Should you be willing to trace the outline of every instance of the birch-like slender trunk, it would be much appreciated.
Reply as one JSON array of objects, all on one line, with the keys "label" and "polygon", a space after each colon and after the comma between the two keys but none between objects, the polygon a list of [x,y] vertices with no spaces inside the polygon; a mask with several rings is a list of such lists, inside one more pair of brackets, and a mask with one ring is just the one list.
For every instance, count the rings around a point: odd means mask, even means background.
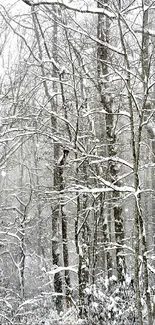
[{"label": "birch-like slender trunk", "polygon": [[132,79],[130,71],[130,63],[123,34],[123,31],[120,13],[121,11],[121,0],[119,0],[119,11],[118,22],[120,33],[120,38],[122,46],[124,53],[124,59],[127,71],[127,81],[126,85],[128,94],[128,100],[130,116],[130,138],[132,151],[133,167],[133,176],[135,195],[134,227],[135,229],[135,263],[134,267],[135,279],[136,299],[137,307],[138,321],[140,325],[143,325],[142,302],[141,303],[142,293],[140,287],[140,264],[139,257],[141,252],[142,258],[143,268],[142,277],[143,275],[144,286],[145,300],[147,308],[148,324],[151,325],[153,324],[152,314],[152,310],[150,294],[149,283],[148,267],[147,258],[147,246],[145,230],[144,221],[144,217],[141,206],[140,181],[139,171],[140,163],[141,146],[143,126],[144,117],[146,106],[148,94],[148,89],[149,67],[147,64],[148,60],[147,48],[146,27],[148,23],[148,11],[144,7],[147,3],[142,2],[143,17],[142,26],[141,60],[143,87],[144,94],[140,113],[138,117],[138,124],[135,120],[134,114],[134,110],[131,81]]}]

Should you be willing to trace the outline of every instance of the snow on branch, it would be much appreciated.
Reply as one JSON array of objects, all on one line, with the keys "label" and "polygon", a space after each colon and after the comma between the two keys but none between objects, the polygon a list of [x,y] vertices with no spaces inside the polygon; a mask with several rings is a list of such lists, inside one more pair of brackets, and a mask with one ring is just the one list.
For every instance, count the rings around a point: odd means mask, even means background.
[{"label": "snow on branch", "polygon": [[105,185],[110,188],[114,191],[124,192],[128,192],[135,193],[135,191],[133,187],[127,186],[118,186],[110,182],[99,176],[97,178]]},{"label": "snow on branch", "polygon": [[128,162],[125,160],[115,156],[109,157],[104,157],[89,155],[89,158],[96,158],[96,159],[91,161],[90,164],[98,164],[102,162],[107,162],[111,161],[122,164],[128,167],[133,170],[133,165]]},{"label": "snow on branch", "polygon": [[0,235],[6,235],[12,237],[16,239],[17,239],[20,243],[21,239],[17,234],[9,232],[10,231],[0,231]]},{"label": "snow on branch", "polygon": [[[104,181],[104,182],[106,186],[104,187],[91,188],[85,187],[76,188],[71,188],[66,192],[75,192],[79,194],[87,193],[94,194],[102,193],[107,192],[111,192],[115,191],[120,192],[126,192],[130,193],[135,194],[135,191],[133,187],[127,186],[117,186],[105,180]],[[103,178],[102,181],[103,183]]]},{"label": "snow on branch", "polygon": [[68,270],[66,271],[68,271],[77,273],[78,271],[77,266],[62,267],[60,266],[61,267],[57,266],[53,266],[53,267],[49,272],[48,270],[47,274],[54,275],[57,273],[64,271]]},{"label": "snow on branch", "polygon": [[58,5],[63,8],[74,11],[81,13],[101,14],[102,14],[108,17],[109,18],[116,18],[116,15],[109,11],[109,10],[102,8],[91,7],[90,10],[87,6],[85,9],[79,9],[79,8],[74,6],[70,6],[67,2],[68,1],[63,2],[60,0],[54,1],[56,0],[46,1],[42,1],[34,2],[30,0],[21,0],[25,3],[30,6],[34,6],[45,5]]},{"label": "snow on branch", "polygon": [[[59,191],[54,190],[45,192],[46,195],[63,194],[67,194],[76,193],[76,195],[79,195],[87,193],[88,194],[96,195],[102,193],[117,191],[117,192],[128,193],[133,194],[136,198],[137,194],[133,186],[117,186],[105,180],[105,182],[104,180],[105,186],[103,187],[95,187],[91,188],[84,186],[79,185],[77,186],[66,188],[65,190]],[[103,178],[102,181],[103,183]]]}]

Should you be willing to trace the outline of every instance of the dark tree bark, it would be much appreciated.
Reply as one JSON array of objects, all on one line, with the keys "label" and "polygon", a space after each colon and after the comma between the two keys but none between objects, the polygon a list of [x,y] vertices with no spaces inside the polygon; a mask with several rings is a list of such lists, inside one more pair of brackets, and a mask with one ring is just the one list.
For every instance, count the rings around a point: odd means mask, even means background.
[{"label": "dark tree bark", "polygon": [[[47,98],[52,111],[57,112],[57,100],[51,96],[49,90],[45,76],[45,72],[43,60],[43,50],[40,39],[41,37],[44,41],[44,48],[49,59],[52,59],[46,43],[44,36],[37,14],[33,7],[32,14],[35,32],[36,37],[38,46],[39,54],[39,58],[41,61],[41,72],[44,79],[43,83],[45,95]],[[60,261],[60,255],[59,248],[60,250],[59,232],[60,212],[59,197],[55,205],[56,206],[51,207],[52,211],[52,253],[53,265],[60,266],[61,262]],[[59,191],[61,180],[60,182],[60,177],[58,165],[58,162],[60,154],[60,145],[54,139],[53,148],[54,167],[53,176],[53,188],[58,191]],[[59,314],[63,308],[62,280],[60,272],[56,272],[54,276],[54,288],[56,295],[55,304],[56,302],[56,308]],[[52,56],[55,62],[57,62],[58,55],[57,50],[57,40],[58,28],[55,14],[53,14],[53,23],[52,52]],[[57,132],[57,120],[55,116],[51,112],[51,125],[53,134]],[[57,78],[57,67],[53,63],[53,78]],[[53,81],[53,90],[57,93],[57,85],[55,81]],[[55,8],[53,5],[53,13],[55,13]]]},{"label": "dark tree bark", "polygon": [[[107,153],[108,157],[113,157],[117,155],[116,148],[116,137],[114,129],[114,122],[112,106],[112,100],[106,89],[108,82],[108,68],[107,63],[109,59],[109,52],[107,47],[100,44],[97,49],[97,63],[98,85],[98,89],[100,94],[101,102],[106,113],[105,118],[106,129],[105,134],[106,132]],[[120,206],[120,193],[114,190],[112,198],[115,232],[115,237],[117,246],[116,249],[116,261],[117,275],[119,282],[123,282],[126,270],[125,258],[123,253],[124,235],[124,231],[122,214],[122,210]],[[109,42],[109,20],[102,15],[98,15],[98,20],[97,35],[100,40],[107,43]],[[107,176],[108,174],[108,180],[118,186],[120,185],[117,179],[118,177],[118,169],[117,165],[113,160],[109,161]],[[109,0],[103,0],[98,2],[98,7],[101,8],[106,4],[108,5]],[[107,259],[107,265],[111,266],[111,261],[109,253]]]},{"label": "dark tree bark", "polygon": [[68,229],[67,224],[68,224],[66,215],[64,209],[63,194],[61,194],[61,190],[62,192],[65,188],[64,175],[64,165],[65,167],[67,157],[69,153],[69,150],[65,149],[63,150],[63,154],[60,158],[58,162],[57,169],[58,169],[57,174],[58,179],[60,183],[59,182],[60,200],[60,207],[62,222],[62,235],[63,255],[63,259],[64,267],[66,268],[64,272],[65,274],[65,287],[66,303],[67,307],[69,307],[71,303],[71,292],[70,273],[68,269],[67,269],[69,266],[69,261],[68,242]]}]

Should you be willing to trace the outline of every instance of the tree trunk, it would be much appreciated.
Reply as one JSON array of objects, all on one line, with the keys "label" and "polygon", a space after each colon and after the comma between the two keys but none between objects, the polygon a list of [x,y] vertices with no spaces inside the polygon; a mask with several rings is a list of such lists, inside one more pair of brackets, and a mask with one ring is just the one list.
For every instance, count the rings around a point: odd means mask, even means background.
[{"label": "tree trunk", "polygon": [[[51,59],[41,26],[38,19],[37,14],[33,7],[32,14],[34,26],[38,47],[39,53],[39,57],[41,61],[41,72],[44,79],[43,83],[45,94],[50,105],[52,111],[57,112],[57,99],[52,98],[49,91],[45,75],[45,72],[43,60],[43,51],[40,40],[40,35],[44,40],[44,45],[46,53],[49,59]],[[59,248],[60,250],[59,233],[60,211],[59,198],[57,198],[57,202],[54,207],[51,207],[52,211],[52,253],[53,265],[60,266],[60,255]],[[59,170],[57,164],[60,154],[60,147],[58,143],[53,139],[53,156],[54,160],[53,183],[53,187],[57,192],[60,186],[60,179]],[[59,314],[63,310],[62,292],[62,281],[60,272],[56,272],[54,276],[54,288],[56,295],[55,304],[56,302],[56,309]],[[53,34],[52,41],[53,45],[52,52],[52,56],[55,62],[57,62],[58,55],[57,50],[57,39],[58,27],[56,17],[56,10],[54,5],[53,8]],[[57,121],[55,116],[51,113],[51,122],[52,130],[53,134],[57,132]],[[53,78],[56,79],[58,71],[54,63],[53,66]],[[53,90],[57,93],[57,86],[56,81],[53,81]]]},{"label": "tree trunk", "polygon": [[[108,82],[108,69],[107,62],[109,58],[108,48],[103,45],[98,45],[97,54],[97,61],[98,83],[98,87],[102,104],[104,109],[106,112],[105,120],[106,126],[106,133],[107,153],[108,157],[113,157],[117,155],[116,148],[116,136],[114,130],[114,120],[112,108],[112,101],[109,94],[108,95],[108,90],[106,90]],[[115,229],[116,249],[116,258],[117,278],[121,283],[124,279],[126,271],[126,266],[125,259],[122,247],[124,243],[124,230],[122,214],[122,209],[120,206],[120,195],[118,191],[114,191],[112,197],[113,207],[114,225]],[[99,14],[98,16],[98,20],[97,35],[100,40],[104,42],[109,42],[109,22],[108,18],[104,16]],[[118,168],[116,163],[109,160],[108,173],[108,180],[118,186],[120,185],[117,179],[118,177]],[[98,7],[102,8],[104,3],[108,5],[108,0],[98,1]]]},{"label": "tree trunk", "polygon": [[[124,54],[125,62],[127,70],[127,84],[128,98],[130,117],[130,123],[131,143],[133,162],[134,185],[135,195],[135,212],[134,216],[135,236],[135,264],[134,268],[135,276],[136,301],[137,305],[138,321],[140,325],[144,324],[143,323],[142,306],[141,300],[140,279],[140,274],[139,259],[140,251],[142,255],[143,269],[143,276],[144,284],[145,300],[147,308],[148,316],[148,324],[151,325],[153,324],[152,315],[152,311],[150,295],[149,284],[148,270],[147,259],[147,248],[143,217],[141,206],[140,183],[139,171],[140,157],[142,136],[143,124],[147,98],[148,94],[147,88],[148,84],[149,71],[147,63],[148,62],[147,47],[147,42],[145,30],[148,18],[148,11],[144,7],[144,1],[143,3],[143,17],[142,36],[141,57],[142,75],[144,94],[141,111],[139,116],[139,120],[135,122],[134,113],[134,105],[132,101],[131,90],[131,80],[130,65],[123,33],[121,21],[121,17],[119,15],[118,21],[120,32],[120,36],[122,47]],[[119,0],[119,12],[121,9],[121,0]]]},{"label": "tree trunk", "polygon": [[24,276],[25,270],[25,248],[26,250],[25,243],[25,230],[26,212],[26,208],[23,202],[23,194],[22,196],[23,182],[23,147],[21,144],[20,153],[20,164],[19,169],[20,167],[20,173],[19,186],[21,191],[21,195],[19,197],[19,209],[20,213],[19,217],[20,223],[19,227],[20,247],[19,266],[19,270],[20,288],[20,295],[22,301],[24,299],[25,285],[25,274]]},{"label": "tree trunk", "polygon": [[[88,210],[88,196],[84,194],[81,199],[77,193],[77,217],[75,223],[75,236],[76,250],[78,257],[78,276],[79,298],[79,314],[80,318],[87,318],[88,309],[86,304],[85,297],[85,290],[89,282],[89,271],[90,259],[89,261],[90,253],[90,241],[89,243],[90,232],[88,222],[89,211]],[[85,163],[84,162],[83,169],[83,175],[85,180],[85,184],[87,184],[87,176]],[[77,176],[79,171],[77,168]]]},{"label": "tree trunk", "polygon": [[59,162],[57,166],[58,170],[58,179],[60,183],[59,182],[60,200],[60,209],[62,221],[62,234],[63,254],[63,259],[64,267],[66,268],[64,272],[65,274],[65,288],[66,302],[66,306],[69,307],[71,303],[70,295],[71,295],[70,273],[68,269],[69,266],[69,262],[68,243],[68,235],[67,218],[64,209],[63,194],[61,194],[61,190],[62,192],[65,188],[64,177],[63,172],[64,174],[64,167],[66,163],[67,155],[68,157],[69,152],[66,148],[65,150],[64,148],[62,157],[59,160]]}]

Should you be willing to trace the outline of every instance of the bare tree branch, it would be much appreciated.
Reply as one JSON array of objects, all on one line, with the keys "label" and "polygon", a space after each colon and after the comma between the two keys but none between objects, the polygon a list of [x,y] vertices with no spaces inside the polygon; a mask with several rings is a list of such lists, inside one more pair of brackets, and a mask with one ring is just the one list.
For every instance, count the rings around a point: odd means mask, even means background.
[{"label": "bare tree branch", "polygon": [[87,9],[80,9],[76,7],[72,6],[70,6],[67,4],[63,2],[60,2],[60,0],[54,1],[56,0],[46,1],[41,1],[36,3],[29,0],[21,0],[25,3],[30,6],[34,6],[33,7],[41,5],[58,5],[63,8],[74,11],[82,13],[100,14],[102,14],[112,19],[112,18],[116,18],[116,15],[113,13],[107,10],[108,9],[92,7],[91,9],[85,8]]}]

